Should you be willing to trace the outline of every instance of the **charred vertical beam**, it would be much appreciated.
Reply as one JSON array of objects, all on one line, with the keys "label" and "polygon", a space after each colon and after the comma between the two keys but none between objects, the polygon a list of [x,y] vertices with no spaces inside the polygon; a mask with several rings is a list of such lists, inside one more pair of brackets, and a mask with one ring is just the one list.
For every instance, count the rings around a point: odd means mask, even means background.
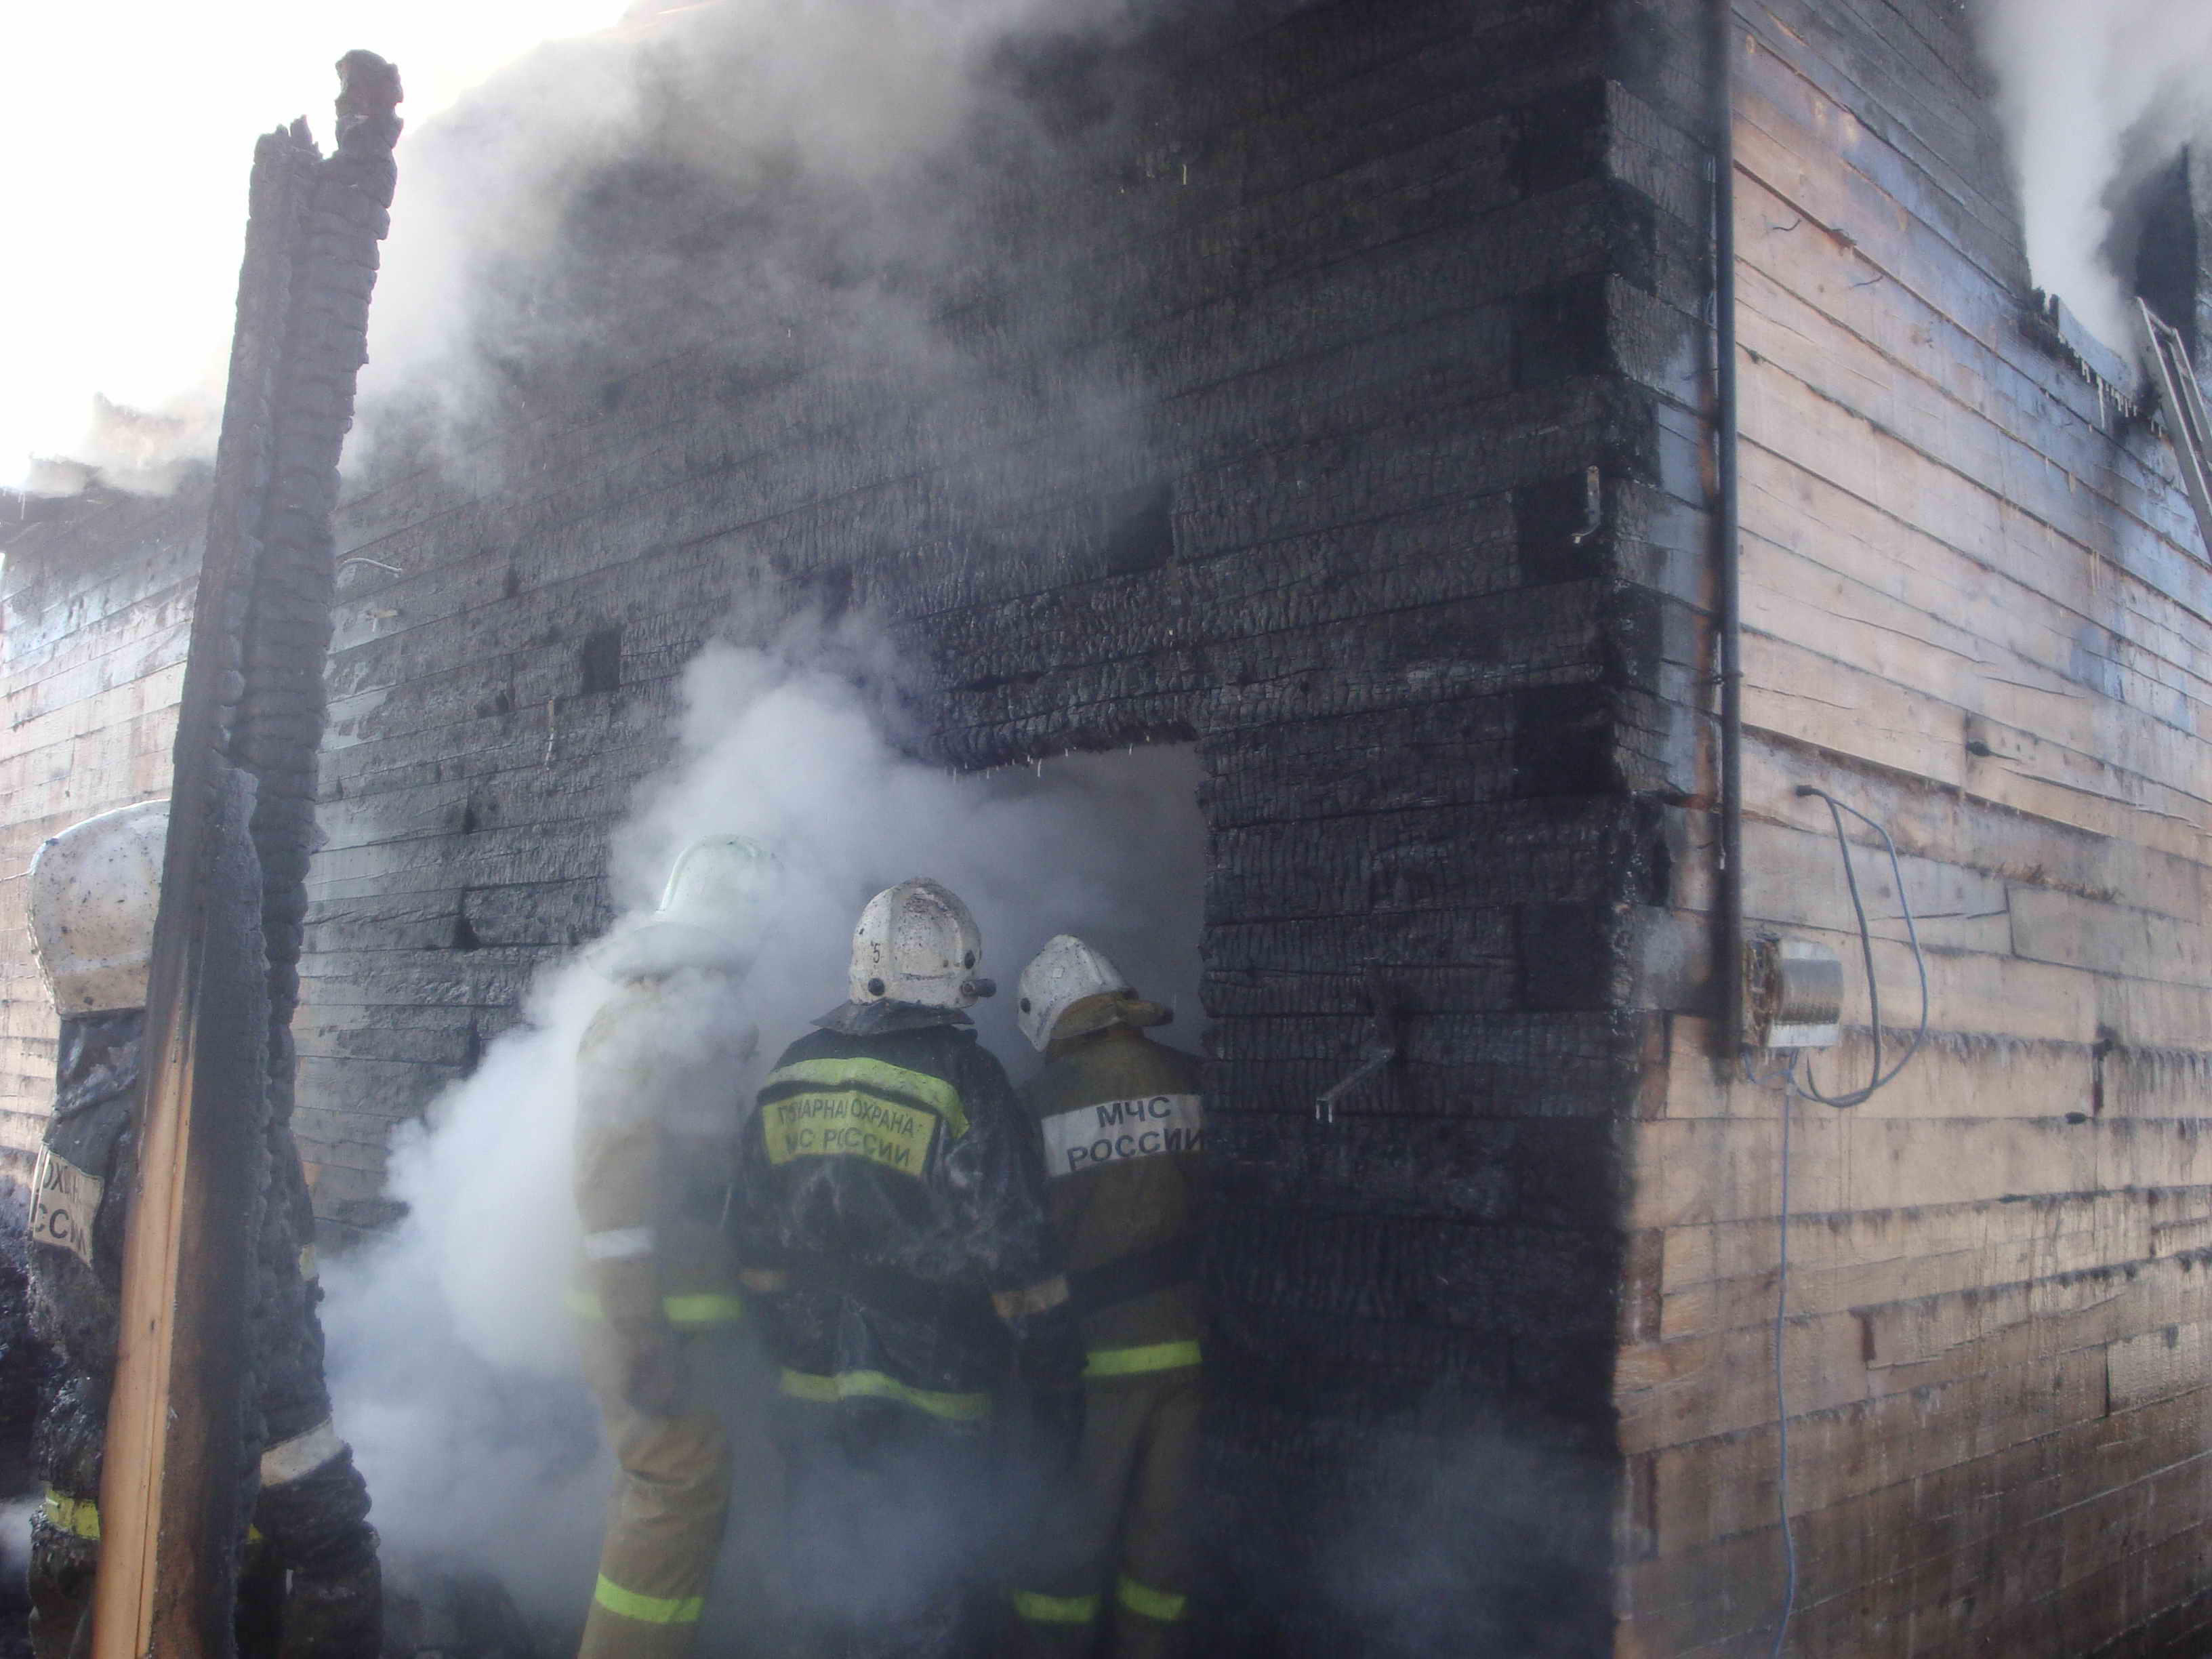
[{"label": "charred vertical beam", "polygon": [[297,228],[280,374],[270,390],[265,486],[257,504],[258,550],[243,637],[244,692],[229,740],[229,757],[259,781],[252,834],[263,870],[263,916],[270,965],[271,1110],[280,1122],[290,1118],[294,1070],[289,1024],[297,1000],[319,743],[326,715],[323,672],[330,643],[335,577],[331,517],[337,499],[339,450],[352,418],[356,378],[365,357],[368,310],[395,185],[400,88],[396,70],[374,55],[356,51],[341,61],[337,155],[308,168]]},{"label": "charred vertical beam", "polygon": [[380,58],[355,52],[339,64],[338,154],[325,161],[300,123],[258,141],[225,410],[175,744],[172,808],[149,988],[145,1079],[137,1127],[143,1152],[126,1239],[122,1325],[101,1496],[104,1546],[94,1630],[99,1659],[191,1659],[229,1652],[237,1565],[257,1445],[253,1319],[271,1131],[289,1112],[294,1008],[332,572],[329,521],[366,332],[368,306],[393,186],[398,77]]}]

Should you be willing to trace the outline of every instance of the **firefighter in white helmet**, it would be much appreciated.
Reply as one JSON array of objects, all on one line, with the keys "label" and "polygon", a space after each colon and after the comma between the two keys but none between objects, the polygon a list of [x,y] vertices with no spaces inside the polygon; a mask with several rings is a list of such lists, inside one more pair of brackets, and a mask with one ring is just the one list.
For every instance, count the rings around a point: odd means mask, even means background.
[{"label": "firefighter in white helmet", "polygon": [[[34,1176],[30,1273],[33,1327],[61,1358],[64,1376],[44,1400],[36,1441],[47,1488],[32,1537],[33,1642],[38,1659],[59,1659],[86,1637],[99,1559],[100,1477],[107,1402],[115,1370],[125,1224],[136,1165],[131,1120],[168,809],[158,800],[100,814],[47,841],[34,859],[27,880],[33,943],[61,1018],[56,1097]],[[253,1330],[258,1412],[265,1427],[246,1580],[283,1586],[278,1652],[293,1659],[371,1659],[381,1644],[381,1583],[365,1486],[334,1425],[325,1379],[307,1188],[289,1124],[272,1117]]]},{"label": "firefighter in white helmet", "polygon": [[1012,1598],[1020,1650],[1037,1654],[1091,1654],[1104,1630],[1104,1651],[1118,1659],[1146,1659],[1181,1650],[1192,1577],[1191,1472],[1198,1443],[1202,1307],[1195,1277],[1197,1231],[1203,1206],[1203,1114],[1199,1061],[1145,1035],[1172,1017],[1169,1009],[1141,999],[1109,959],[1080,939],[1063,933],[1050,941],[1019,976],[1018,1015],[1024,1034],[1048,1062],[1021,1094],[1042,1141],[1054,1218],[1087,1351],[1085,1431],[1078,1465],[1063,1496],[1041,1525]]},{"label": "firefighter in white helmet", "polygon": [[775,881],[774,859],[757,842],[721,834],[695,842],[678,856],[659,908],[643,926],[612,936],[594,960],[619,988],[587,1030],[579,1054],[575,1197],[584,1236],[574,1304],[583,1330],[586,1369],[621,1471],[580,1648],[584,1659],[684,1655],[692,1644],[725,1520],[730,1488],[731,1441],[711,1399],[742,1311],[724,1230],[739,1126],[752,1101],[758,1037],[744,995]]},{"label": "firefighter in white helmet", "polygon": [[786,1452],[790,1588],[813,1641],[829,1653],[961,1657],[981,1650],[993,1474],[991,1414],[1010,1359],[1026,1388],[1041,1455],[1064,1468],[1081,1433],[1081,1346],[1047,1212],[1044,1170],[1001,1066],[978,1043],[965,1010],[993,988],[979,974],[983,941],[967,906],[937,881],[917,878],[878,893],[864,909],[853,939],[848,1000],[785,1052],[760,1091],[760,1109],[744,1134],[736,1220],[746,1285],[779,1373],[778,1437]]}]

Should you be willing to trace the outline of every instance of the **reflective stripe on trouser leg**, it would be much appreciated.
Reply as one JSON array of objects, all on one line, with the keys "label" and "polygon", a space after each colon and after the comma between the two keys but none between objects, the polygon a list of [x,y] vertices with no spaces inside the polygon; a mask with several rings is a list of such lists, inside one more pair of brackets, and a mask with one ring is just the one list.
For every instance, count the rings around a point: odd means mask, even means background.
[{"label": "reflective stripe on trouser leg", "polygon": [[1017,1589],[1011,1595],[1015,1616],[1030,1623],[1048,1626],[1067,1626],[1087,1629],[1098,1617],[1102,1599],[1097,1595],[1054,1596],[1038,1592]]},{"label": "reflective stripe on trouser leg", "polygon": [[1088,1397],[1093,1412],[1121,1394],[1137,1396],[1128,1409],[1142,1413],[1141,1440],[1131,1468],[1121,1523],[1121,1559],[1116,1563],[1110,1634],[1104,1650],[1110,1659],[1172,1659],[1188,1651],[1188,1600],[1197,1562],[1191,1519],[1192,1475],[1198,1444],[1202,1370],[1190,1366],[1091,1387]]},{"label": "reflective stripe on trouser leg", "polygon": [[1014,1617],[1009,1626],[1008,1652],[1018,1659],[1082,1659],[1095,1648],[1099,1619],[1105,1605],[1103,1597],[1095,1594],[1056,1595],[1032,1590],[1015,1589],[1009,1599]]},{"label": "reflective stripe on trouser leg", "polygon": [[[1035,1612],[1089,1602],[1109,1629],[1104,1650],[1113,1654],[1154,1650],[1164,1639],[1179,1639],[1181,1623],[1135,1615],[1114,1592],[1119,1574],[1159,1594],[1180,1595],[1188,1585],[1192,1553],[1188,1525],[1188,1462],[1194,1452],[1200,1368],[1183,1364],[1116,1375],[1087,1387],[1085,1431],[1076,1469],[1066,1488],[1048,1497],[1035,1519],[1032,1541],[1016,1569],[1012,1647],[1025,1659],[1052,1659],[1089,1651],[1096,1621],[1067,1623],[1035,1617]],[[1142,1595],[1139,1602],[1153,1608],[1164,1605]]]},{"label": "reflective stripe on trouser leg", "polygon": [[665,1598],[647,1595],[624,1588],[601,1573],[594,1588],[594,1606],[628,1620],[649,1625],[678,1626],[697,1624],[703,1612],[703,1596]]},{"label": "reflective stripe on trouser leg", "polygon": [[1087,1356],[1085,1376],[1087,1381],[1149,1374],[1198,1365],[1201,1360],[1200,1345],[1194,1339],[1155,1344],[1091,1350]]},{"label": "reflective stripe on trouser leg", "polygon": [[695,1637],[723,1525],[729,1486],[727,1440],[721,1425],[702,1402],[689,1401],[679,1416],[650,1417],[632,1407],[623,1395],[624,1369],[618,1339],[601,1329],[592,1333],[586,1344],[586,1375],[601,1404],[610,1442],[620,1468],[605,1543],[579,1651],[580,1659],[682,1659]]},{"label": "reflective stripe on trouser leg", "polygon": [[1186,1595],[1167,1592],[1133,1578],[1125,1573],[1118,1580],[1115,1595],[1116,1604],[1123,1610],[1160,1622],[1173,1622],[1182,1620],[1187,1607]]}]

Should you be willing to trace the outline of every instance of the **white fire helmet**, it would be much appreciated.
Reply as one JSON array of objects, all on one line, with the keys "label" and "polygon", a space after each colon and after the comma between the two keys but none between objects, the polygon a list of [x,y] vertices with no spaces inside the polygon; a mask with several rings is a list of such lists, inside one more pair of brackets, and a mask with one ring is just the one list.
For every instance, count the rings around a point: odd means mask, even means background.
[{"label": "white fire helmet", "polygon": [[1103,954],[1073,935],[1054,935],[1022,971],[1018,983],[1018,1019],[1023,1034],[1040,1053],[1048,1048],[1060,1015],[1074,1004],[1091,996],[1130,991],[1129,981]]},{"label": "white fire helmet", "polygon": [[28,870],[28,908],[33,949],[60,1015],[66,1016],[144,1007],[168,820],[167,801],[145,802],[103,813],[70,827],[42,843]]},{"label": "white fire helmet", "polygon": [[961,899],[935,879],[917,877],[880,892],[866,905],[854,932],[849,975],[849,995],[854,1004],[893,1000],[945,1008],[963,1009],[995,993],[994,983],[975,975],[982,958],[982,940],[973,915]]},{"label": "white fire helmet", "polygon": [[613,979],[640,979],[691,969],[742,974],[751,967],[777,882],[776,860],[765,846],[744,836],[719,833],[694,842],[678,856],[657,909],[641,924],[608,940],[598,956],[598,965]]}]

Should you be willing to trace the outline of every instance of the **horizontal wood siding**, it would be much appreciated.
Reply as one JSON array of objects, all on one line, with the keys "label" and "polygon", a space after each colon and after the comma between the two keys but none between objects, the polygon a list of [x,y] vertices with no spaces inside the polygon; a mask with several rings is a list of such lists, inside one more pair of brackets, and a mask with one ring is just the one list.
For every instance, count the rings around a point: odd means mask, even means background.
[{"label": "horizontal wood siding", "polygon": [[[1793,791],[1815,783],[1889,825],[1929,959],[1932,1036],[1911,1072],[1854,1111],[1801,1103],[1791,1128],[1789,1310],[1781,1343],[1800,1586],[1787,1652],[1820,1655],[2200,1651],[2212,1497],[2204,1340],[2212,1310],[2212,945],[2204,931],[2212,772],[2200,731],[2212,686],[2212,573],[2163,440],[2032,343],[2021,327],[2027,281],[1998,140],[1961,17],[1938,0],[1755,0],[1737,12],[1735,133],[1741,387],[1747,911],[1753,923],[1829,944],[1856,980],[1859,950],[1826,807]],[[1643,946],[1655,1066],[1632,1138],[1635,1175],[1615,1390],[1625,1460],[1619,1651],[1642,1656],[1764,1652],[1783,1594],[1773,1343],[1781,1140],[1780,1098],[1717,1069],[1703,994],[1715,900],[1709,700],[1700,692],[1681,713],[1699,735],[1669,910],[1650,915]],[[1893,1056],[1918,1009],[1895,882],[1869,836],[1852,832]],[[1865,996],[1853,985],[1845,1044],[1812,1063],[1831,1091],[1866,1074]],[[1704,590],[1675,582],[1686,617],[1668,645],[1688,666],[1708,662]]]},{"label": "horizontal wood siding", "polygon": [[206,508],[204,493],[189,486],[172,499],[155,501],[97,495],[69,501],[19,502],[25,521],[3,532],[4,574],[0,574],[0,1181],[26,1182],[52,1096],[57,1030],[54,1011],[29,949],[23,872],[45,838],[94,813],[167,795],[177,706]]}]

